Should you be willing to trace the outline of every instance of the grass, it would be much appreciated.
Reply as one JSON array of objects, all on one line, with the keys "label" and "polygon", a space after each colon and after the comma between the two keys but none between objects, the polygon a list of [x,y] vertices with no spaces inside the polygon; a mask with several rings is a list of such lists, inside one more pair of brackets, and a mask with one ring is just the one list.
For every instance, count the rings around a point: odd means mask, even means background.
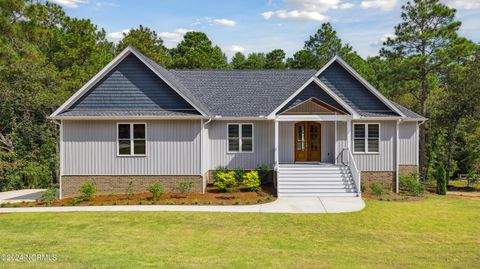
[{"label": "grass", "polygon": [[412,202],[391,202],[368,200],[366,209],[357,213],[311,215],[307,214],[209,213],[167,212],[100,212],[0,214],[0,254],[40,253],[57,255],[57,262],[0,262],[0,266],[12,268],[76,268],[80,267],[123,268],[353,268],[474,268],[480,264],[480,258],[478,229],[480,225],[480,199],[475,199],[429,196],[424,200]]}]

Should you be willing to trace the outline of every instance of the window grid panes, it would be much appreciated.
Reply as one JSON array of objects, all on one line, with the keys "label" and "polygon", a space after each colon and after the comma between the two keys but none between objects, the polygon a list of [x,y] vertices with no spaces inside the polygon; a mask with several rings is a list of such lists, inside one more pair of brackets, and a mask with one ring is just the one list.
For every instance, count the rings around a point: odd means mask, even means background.
[{"label": "window grid panes", "polygon": [[379,147],[380,125],[378,124],[354,124],[354,132],[353,147],[355,153],[379,153]]},{"label": "window grid panes", "polygon": [[118,125],[117,133],[118,131],[118,155],[123,156],[146,156],[146,124],[140,123],[123,123]]},{"label": "window grid panes", "polygon": [[228,152],[253,152],[253,124],[228,124]]}]

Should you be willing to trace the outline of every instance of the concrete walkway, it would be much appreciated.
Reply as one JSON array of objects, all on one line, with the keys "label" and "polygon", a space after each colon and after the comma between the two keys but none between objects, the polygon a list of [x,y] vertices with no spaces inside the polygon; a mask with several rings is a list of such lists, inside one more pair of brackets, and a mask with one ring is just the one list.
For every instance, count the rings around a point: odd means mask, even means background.
[{"label": "concrete walkway", "polygon": [[41,194],[46,190],[44,189],[26,189],[22,190],[17,190],[5,192],[0,192],[0,204],[3,203],[8,203],[27,202],[31,202],[35,201],[40,198]]},{"label": "concrete walkway", "polygon": [[200,205],[142,205],[108,206],[84,206],[46,207],[8,208],[0,208],[0,213],[29,212],[62,212],[85,211],[93,211],[97,212],[104,211],[172,211],[205,212],[246,212],[269,213],[336,213],[360,211],[366,206],[360,197],[316,197],[286,198],[282,197],[271,203],[255,205],[216,206]]}]

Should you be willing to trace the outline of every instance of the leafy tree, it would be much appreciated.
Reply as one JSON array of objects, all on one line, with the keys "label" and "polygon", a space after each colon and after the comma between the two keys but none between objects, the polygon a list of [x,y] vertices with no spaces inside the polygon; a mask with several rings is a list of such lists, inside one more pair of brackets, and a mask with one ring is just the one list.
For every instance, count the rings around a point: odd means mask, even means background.
[{"label": "leafy tree", "polygon": [[288,58],[286,63],[288,67],[288,68],[297,69],[317,69],[320,64],[319,65],[319,60],[311,51],[307,50],[300,50],[294,54],[292,58]]},{"label": "leafy tree", "polygon": [[119,53],[128,46],[131,46],[137,49],[155,61],[162,66],[166,67],[170,67],[172,64],[172,60],[168,52],[167,48],[165,48],[163,44],[163,40],[158,36],[156,32],[152,30],[147,27],[140,25],[138,28],[130,30],[123,38],[118,44],[116,48],[116,52]]},{"label": "leafy tree", "polygon": [[285,57],[286,55],[284,51],[280,49],[276,49],[266,54],[265,59],[265,68],[270,69],[283,69],[286,67],[285,62]]},{"label": "leafy tree", "polygon": [[[381,55],[391,60],[393,72],[391,74],[398,81],[403,81],[404,90],[408,92],[418,100],[420,107],[421,116],[428,117],[428,113],[427,100],[435,82],[435,73],[444,66],[449,65],[442,60],[448,60],[444,57],[447,50],[453,46],[457,40],[457,32],[460,26],[460,22],[454,20],[455,10],[451,9],[435,0],[413,0],[406,3],[402,8],[401,18],[402,22],[395,27],[395,38],[390,38],[384,43],[384,47],[381,51]],[[420,152],[419,156],[420,174],[422,180],[425,180],[426,172],[426,131],[425,124],[420,126]]]},{"label": "leafy tree", "polygon": [[225,55],[218,46],[214,46],[205,33],[199,32],[189,32],[184,35],[184,40],[179,43],[175,49],[172,49],[173,63],[173,68],[186,69],[184,68],[193,69],[222,69],[227,67],[227,59]]},{"label": "leafy tree", "polygon": [[245,69],[263,69],[265,66],[265,54],[263,53],[252,53],[250,54],[249,54],[247,59],[244,65]]},{"label": "leafy tree", "polygon": [[245,67],[246,58],[245,55],[240,52],[238,52],[233,56],[231,64],[233,69],[244,69]]}]

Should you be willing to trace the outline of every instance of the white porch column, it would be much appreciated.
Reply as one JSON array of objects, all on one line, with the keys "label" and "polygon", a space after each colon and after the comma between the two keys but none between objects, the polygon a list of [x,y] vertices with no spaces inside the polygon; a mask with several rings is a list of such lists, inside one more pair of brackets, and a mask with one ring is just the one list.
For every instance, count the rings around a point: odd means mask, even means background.
[{"label": "white porch column", "polygon": [[275,141],[274,158],[274,169],[276,170],[278,169],[279,159],[279,123],[276,119],[275,122]]},{"label": "white porch column", "polygon": [[347,147],[350,152],[351,150],[351,144],[352,146],[351,139],[351,131],[352,133],[351,129],[352,125],[351,127],[351,120],[347,120],[347,145],[348,143]]}]

